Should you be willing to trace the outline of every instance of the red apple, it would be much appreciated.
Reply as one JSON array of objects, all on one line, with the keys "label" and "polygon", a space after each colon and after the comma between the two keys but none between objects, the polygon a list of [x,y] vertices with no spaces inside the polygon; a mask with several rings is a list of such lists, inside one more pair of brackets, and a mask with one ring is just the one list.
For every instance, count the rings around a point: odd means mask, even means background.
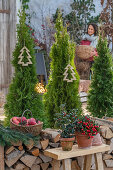
[{"label": "red apple", "polygon": [[22,117],[22,122],[25,121],[23,122],[27,122],[27,121],[26,117]]},{"label": "red apple", "polygon": [[20,124],[21,120],[21,117],[18,117],[17,119],[19,122]]},{"label": "red apple", "polygon": [[37,124],[35,119],[34,118],[30,118],[28,121],[29,126],[30,125],[34,125]]},{"label": "red apple", "polygon": [[35,121],[36,123],[36,119],[34,118],[30,118],[31,121]]},{"label": "red apple", "polygon": [[15,124],[19,124],[19,122],[17,118],[18,117],[13,117],[12,120]]}]

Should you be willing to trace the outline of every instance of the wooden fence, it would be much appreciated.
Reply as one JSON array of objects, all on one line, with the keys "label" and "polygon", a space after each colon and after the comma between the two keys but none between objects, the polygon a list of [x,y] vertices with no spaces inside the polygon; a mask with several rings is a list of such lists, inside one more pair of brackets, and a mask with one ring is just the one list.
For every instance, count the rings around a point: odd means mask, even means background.
[{"label": "wooden fence", "polygon": [[11,78],[13,74],[13,71],[11,63],[12,57],[12,52],[14,49],[16,41],[16,0],[0,0],[0,93],[1,91],[5,94],[7,94],[7,90],[9,85],[11,81]]}]

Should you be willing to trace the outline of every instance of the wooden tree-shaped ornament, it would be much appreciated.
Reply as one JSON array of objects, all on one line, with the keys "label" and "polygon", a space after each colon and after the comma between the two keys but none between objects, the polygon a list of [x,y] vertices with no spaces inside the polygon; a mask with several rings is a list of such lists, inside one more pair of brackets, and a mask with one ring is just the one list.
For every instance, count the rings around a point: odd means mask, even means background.
[{"label": "wooden tree-shaped ornament", "polygon": [[[64,75],[64,79],[62,80],[69,82],[73,82],[73,80],[77,80],[76,79],[75,75],[74,77],[75,73],[73,70],[74,68],[69,64],[68,64],[65,69],[66,70],[63,75]],[[70,79],[67,78],[68,74],[68,70],[70,69],[72,73],[71,72],[72,78]]]},{"label": "wooden tree-shaped ornament", "polygon": [[[30,52],[27,48],[25,45],[20,51],[22,53],[17,57],[21,59],[20,60],[19,59],[18,64],[21,64],[23,66],[29,66],[27,65],[32,64],[32,61],[30,59],[31,57],[29,53]],[[27,55],[28,62],[25,63],[21,60],[23,60],[24,56],[23,57],[24,49],[26,51]]]}]

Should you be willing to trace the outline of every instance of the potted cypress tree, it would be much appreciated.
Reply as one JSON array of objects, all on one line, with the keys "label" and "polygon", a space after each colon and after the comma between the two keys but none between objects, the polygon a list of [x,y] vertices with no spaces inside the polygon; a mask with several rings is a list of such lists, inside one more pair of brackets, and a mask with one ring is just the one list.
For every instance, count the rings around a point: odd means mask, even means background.
[{"label": "potted cypress tree", "polygon": [[92,115],[92,116],[96,117],[101,118],[106,115],[108,117],[113,117],[113,65],[112,56],[108,47],[107,39],[104,38],[100,35],[97,47],[98,57],[95,57],[94,63],[92,68],[93,72],[93,74],[89,92],[88,97],[87,108]]},{"label": "potted cypress tree", "polygon": [[46,122],[44,114],[43,105],[41,98],[41,96],[34,90],[36,85],[38,81],[37,79],[36,68],[35,66],[36,64],[35,56],[33,39],[29,33],[29,29],[26,24],[26,15],[24,10],[19,11],[19,19],[20,17],[19,23],[17,26],[17,36],[18,42],[17,40],[16,46],[13,53],[12,65],[14,66],[15,70],[14,76],[11,82],[9,89],[9,91],[6,98],[6,103],[4,107],[5,109],[5,116],[6,116],[5,120],[5,124],[7,127],[10,123],[10,119],[15,116],[17,117],[21,117],[22,113],[27,109],[31,110],[32,112],[33,117],[37,119],[44,119],[42,120]]},{"label": "potted cypress tree", "polygon": [[75,138],[75,127],[74,129],[75,125],[74,123],[75,119],[77,110],[73,110],[69,112],[68,113],[65,109],[65,104],[62,104],[60,107],[60,112],[55,114],[55,119],[54,117],[56,127],[60,129],[59,131],[60,133],[60,140],[62,148],[62,150],[66,151],[70,151],[72,148]]},{"label": "potted cypress tree", "polygon": [[[79,76],[76,70],[74,62],[75,54],[75,44],[74,42],[70,40],[70,37],[67,31],[67,28],[63,26],[63,23],[62,18],[60,13],[59,11],[55,26],[56,30],[55,37],[55,43],[52,45],[50,53],[51,62],[50,65],[50,70],[51,70],[49,78],[47,87],[47,91],[44,95],[44,100],[45,110],[49,118],[50,126],[53,127],[54,127],[54,119],[55,113],[59,112],[60,110],[60,105],[65,103],[66,110],[69,111],[76,108],[80,110],[81,110],[81,104],[78,91],[79,81]],[[71,79],[72,78],[71,69],[70,70],[69,68],[67,72],[67,66],[69,65],[73,67],[73,74],[75,74],[76,80],[74,80],[71,82],[63,81],[65,76],[66,76],[67,74],[68,79]]]}]

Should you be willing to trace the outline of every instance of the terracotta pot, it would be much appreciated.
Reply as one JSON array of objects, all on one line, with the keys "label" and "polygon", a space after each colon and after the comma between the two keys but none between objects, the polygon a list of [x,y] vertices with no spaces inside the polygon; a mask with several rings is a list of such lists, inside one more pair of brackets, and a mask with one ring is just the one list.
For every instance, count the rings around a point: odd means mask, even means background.
[{"label": "terracotta pot", "polygon": [[88,135],[84,135],[80,133],[76,133],[78,132],[75,133],[78,146],[78,148],[88,148],[92,146],[92,139],[94,138],[88,138]]},{"label": "terracotta pot", "polygon": [[71,138],[60,138],[61,146],[63,151],[68,151],[72,150],[72,147],[75,140],[75,137]]},{"label": "terracotta pot", "polygon": [[94,137],[92,142],[92,146],[98,146],[102,144],[102,141],[99,133],[95,136]]}]

